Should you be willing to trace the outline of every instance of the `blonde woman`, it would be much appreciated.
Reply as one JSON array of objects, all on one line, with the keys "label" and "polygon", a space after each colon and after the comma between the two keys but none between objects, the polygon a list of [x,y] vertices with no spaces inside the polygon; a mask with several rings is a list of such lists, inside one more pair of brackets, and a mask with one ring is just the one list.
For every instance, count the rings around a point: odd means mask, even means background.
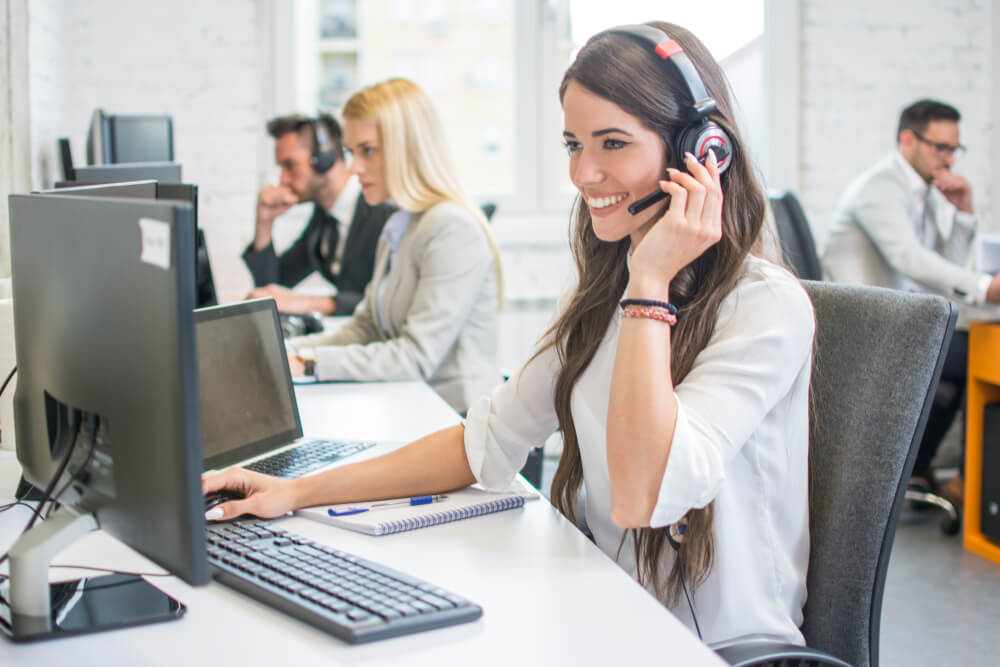
[{"label": "blonde woman", "polygon": [[292,375],[313,374],[319,381],[342,380],[365,381],[424,380],[456,410],[464,414],[474,399],[490,391],[500,377],[498,367],[498,314],[502,298],[502,277],[499,253],[482,211],[463,194],[447,151],[440,121],[426,92],[406,79],[391,79],[356,92],[343,109],[344,148],[353,155],[352,171],[358,175],[365,201],[371,206],[391,200],[400,210],[387,221],[377,247],[373,278],[351,320],[333,334],[320,334],[291,341],[298,353],[288,355]]}]

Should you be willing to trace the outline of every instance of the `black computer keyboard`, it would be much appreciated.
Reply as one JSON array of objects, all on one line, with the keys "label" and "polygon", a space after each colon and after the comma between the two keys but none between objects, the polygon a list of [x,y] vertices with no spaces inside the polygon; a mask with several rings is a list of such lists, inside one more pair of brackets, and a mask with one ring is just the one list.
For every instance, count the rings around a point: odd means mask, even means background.
[{"label": "black computer keyboard", "polygon": [[482,615],[481,607],[434,585],[364,559],[317,543],[279,528],[268,522],[252,520],[243,522],[208,525],[207,530],[209,560],[216,580],[264,603],[351,643],[367,642],[475,620]]},{"label": "black computer keyboard", "polygon": [[319,469],[337,460],[372,447],[376,443],[370,442],[314,440],[301,443],[289,449],[281,451],[273,455],[246,465],[245,468],[277,477],[292,478],[301,476]]}]

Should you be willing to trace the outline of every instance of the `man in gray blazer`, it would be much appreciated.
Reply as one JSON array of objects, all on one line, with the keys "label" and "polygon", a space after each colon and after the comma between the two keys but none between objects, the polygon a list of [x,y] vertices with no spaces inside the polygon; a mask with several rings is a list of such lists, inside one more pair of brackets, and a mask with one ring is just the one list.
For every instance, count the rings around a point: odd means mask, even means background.
[{"label": "man in gray blazer", "polygon": [[[345,163],[339,123],[327,114],[314,119],[299,115],[277,117],[267,124],[268,133],[275,139],[275,161],[281,168],[280,185],[264,185],[258,195],[255,239],[242,255],[257,287],[249,294],[251,298],[273,296],[280,311],[286,313],[352,314],[372,276],[376,245],[385,222],[395,209],[391,204],[368,205],[361,196],[361,188]],[[315,203],[313,214],[301,236],[279,258],[272,244],[272,230],[275,218],[302,201]],[[316,271],[338,289],[334,297],[297,294],[290,289]]]},{"label": "man in gray blazer", "polygon": [[[969,267],[977,223],[973,210],[971,187],[966,179],[950,170],[957,155],[965,150],[959,142],[959,113],[953,106],[923,98],[902,110],[897,131],[897,149],[860,174],[848,187],[838,204],[831,233],[822,255],[825,276],[833,281],[936,293],[962,304],[979,305],[1000,303],[1000,278]],[[968,332],[956,330],[941,379],[957,383],[956,397],[946,405],[934,404],[913,472],[933,486],[929,465],[943,437],[961,407],[966,375]],[[949,495],[961,503],[960,484],[949,484]]]}]

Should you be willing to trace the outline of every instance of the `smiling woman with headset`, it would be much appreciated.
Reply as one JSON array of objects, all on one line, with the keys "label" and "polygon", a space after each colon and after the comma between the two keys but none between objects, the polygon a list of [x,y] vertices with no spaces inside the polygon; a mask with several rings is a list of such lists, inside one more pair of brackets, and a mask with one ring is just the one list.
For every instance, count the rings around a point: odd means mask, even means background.
[{"label": "smiling woman with headset", "polygon": [[552,486],[552,502],[572,520],[581,486],[586,488],[586,520],[596,544],[710,643],[758,635],[800,644],[808,551],[808,403],[814,322],[810,300],[793,274],[763,258],[761,236],[766,202],[736,129],[723,72],[702,44],[684,29],[664,22],[610,29],[589,40],[565,75],[560,89],[571,178],[578,191],[572,244],[578,270],[578,284],[561,302],[556,321],[518,374],[473,404],[464,424],[435,433],[382,458],[287,482],[233,469],[205,479],[204,489],[238,488],[247,498],[222,506],[225,518],[246,512],[275,517],[292,507],[441,492],[477,481],[493,489],[507,486],[532,448],[561,428],[565,445]]},{"label": "smiling woman with headset", "polygon": [[300,354],[290,354],[289,361],[293,375],[312,374],[319,380],[385,381],[423,379],[459,412],[464,413],[475,398],[488,391],[500,378],[497,361],[502,279],[499,252],[482,211],[463,194],[448,154],[440,122],[427,94],[410,80],[392,79],[357,92],[344,105],[344,148],[352,154],[351,171],[358,176],[363,197],[372,206],[391,200],[399,209],[386,223],[376,251],[374,274],[352,319],[336,332],[290,341]]}]

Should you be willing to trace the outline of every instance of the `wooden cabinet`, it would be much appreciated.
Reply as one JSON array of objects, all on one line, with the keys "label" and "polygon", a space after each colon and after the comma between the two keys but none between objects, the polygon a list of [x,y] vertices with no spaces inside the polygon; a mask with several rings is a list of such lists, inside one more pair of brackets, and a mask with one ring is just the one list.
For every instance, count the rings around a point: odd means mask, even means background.
[{"label": "wooden cabinet", "polygon": [[984,405],[1000,401],[1000,324],[972,322],[969,329],[969,361],[967,407],[966,413],[965,480],[963,529],[963,543],[966,548],[996,563],[1000,563],[1000,545],[988,539],[981,531],[983,436]]}]

